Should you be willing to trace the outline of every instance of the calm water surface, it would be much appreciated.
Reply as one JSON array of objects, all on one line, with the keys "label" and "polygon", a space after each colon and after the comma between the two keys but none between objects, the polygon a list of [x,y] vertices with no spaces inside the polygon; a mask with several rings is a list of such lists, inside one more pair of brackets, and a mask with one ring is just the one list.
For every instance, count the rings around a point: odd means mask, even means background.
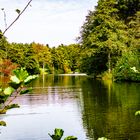
[{"label": "calm water surface", "polygon": [[114,83],[107,81],[94,80],[85,76],[67,76],[61,75],[57,76],[49,75],[51,76],[41,77],[35,81],[32,85],[35,88],[31,94],[25,95],[19,97],[14,101],[19,104],[20,104],[21,108],[9,110],[6,115],[0,115],[0,120],[6,121],[8,127],[0,127],[0,140],[50,140],[48,133],[52,134],[55,128],[62,128],[65,132],[65,136],[72,135],[77,136],[79,140],[96,140],[100,137],[105,137],[111,140],[140,140],[140,116],[135,116],[135,112],[140,109],[140,83]]}]

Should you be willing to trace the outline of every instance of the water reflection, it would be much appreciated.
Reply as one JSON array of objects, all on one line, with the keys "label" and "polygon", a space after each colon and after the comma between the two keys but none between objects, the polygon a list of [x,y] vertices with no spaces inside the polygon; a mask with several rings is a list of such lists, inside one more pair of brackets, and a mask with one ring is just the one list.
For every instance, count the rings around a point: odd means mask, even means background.
[{"label": "water reflection", "polygon": [[0,119],[4,119],[7,123],[7,127],[1,130],[0,138],[3,140],[44,140],[49,139],[48,132],[51,134],[55,127],[61,128],[65,130],[65,135],[73,135],[78,137],[78,140],[96,140],[100,137],[105,137],[111,140],[140,140],[140,117],[134,115],[136,111],[140,109],[140,84],[136,83],[131,84],[129,83],[113,83],[110,81],[103,81],[91,79],[86,76],[59,76],[49,75],[51,76],[41,77],[37,80],[30,86],[34,87],[33,93],[26,95],[21,96],[16,99],[15,102],[21,105],[21,109],[15,109],[11,110],[5,115],[1,115]]},{"label": "water reflection", "polygon": [[[88,135],[91,139],[93,138],[97,139],[99,137],[104,137],[108,138],[112,140],[129,140],[127,139],[135,140],[140,138],[140,130],[139,126],[140,124],[140,120],[139,118],[134,116],[135,112],[135,111],[140,109],[140,97],[139,92],[140,88],[139,84],[135,84],[123,83],[119,84],[106,81],[95,81],[87,80],[83,85],[83,91],[84,89],[83,96],[83,123],[85,128],[87,132],[87,137]],[[88,84],[88,89],[87,87]]]},{"label": "water reflection", "polygon": [[[82,120],[80,102],[80,97],[82,93],[80,85],[80,79],[87,78],[85,77],[81,77],[59,76],[46,76],[43,82],[42,77],[35,81],[31,86],[35,87],[34,88],[33,93],[31,94],[21,96],[16,99],[15,102],[20,104],[21,108],[8,111],[6,115],[0,116],[0,119],[4,118],[4,119],[7,123],[7,127],[0,132],[2,132],[0,136],[1,139],[6,140],[43,140],[50,139],[48,135],[48,133],[52,133],[55,128],[61,128],[65,130],[65,136],[72,135],[76,136],[81,140],[85,140],[86,136],[83,130],[84,130],[82,126]],[[73,84],[74,81],[77,84]]]},{"label": "water reflection", "polygon": [[38,79],[39,80],[34,81],[32,85],[35,87],[41,86],[40,87],[56,86],[71,86],[75,85],[74,86],[78,85],[81,86],[81,82],[84,80],[86,80],[86,76],[73,76],[57,75],[49,75],[45,77],[43,77],[43,76]]}]

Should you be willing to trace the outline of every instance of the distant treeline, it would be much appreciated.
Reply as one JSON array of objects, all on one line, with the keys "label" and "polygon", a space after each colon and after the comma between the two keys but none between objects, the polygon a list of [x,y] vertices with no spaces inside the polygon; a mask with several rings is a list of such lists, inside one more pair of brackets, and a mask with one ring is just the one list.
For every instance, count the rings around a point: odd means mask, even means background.
[{"label": "distant treeline", "polygon": [[[108,75],[113,75],[113,79],[118,80],[136,81],[140,81],[140,17],[140,0],[99,0],[97,5],[94,10],[89,12],[86,18],[85,22],[81,28],[80,35],[78,38],[78,44],[65,45],[61,44],[60,46],[51,48],[47,45],[38,44],[38,43],[25,44],[9,43],[4,36],[0,35],[0,52],[1,74],[6,74],[7,72],[3,70],[15,68],[12,66],[24,67],[32,74],[43,72],[56,74],[59,73],[64,73],[83,72],[96,77]],[[8,68],[6,65],[7,62],[10,66]]]},{"label": "distant treeline", "polygon": [[23,67],[31,74],[35,74],[43,72],[48,73],[54,74],[63,73],[70,73],[78,71],[79,67],[78,62],[79,64],[80,54],[80,45],[76,44],[73,44],[66,46],[62,44],[56,48],[55,47],[51,48],[50,49],[48,45],[44,45],[37,43],[26,44],[18,43],[9,43],[5,40],[3,38],[3,45],[0,46],[1,68],[2,69],[5,71],[5,67],[7,70],[9,66],[9,64],[10,66],[12,61],[12,65],[17,65],[17,67]]}]

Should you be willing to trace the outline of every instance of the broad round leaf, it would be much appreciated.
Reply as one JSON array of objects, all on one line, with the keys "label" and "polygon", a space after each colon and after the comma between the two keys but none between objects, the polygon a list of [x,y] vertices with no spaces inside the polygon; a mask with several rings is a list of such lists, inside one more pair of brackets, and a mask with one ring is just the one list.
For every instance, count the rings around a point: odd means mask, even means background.
[{"label": "broad round leaf", "polygon": [[6,122],[2,121],[0,121],[0,126],[6,126]]},{"label": "broad round leaf", "polygon": [[7,109],[17,108],[21,107],[17,104],[9,104],[11,105],[7,105],[6,108]]},{"label": "broad round leaf", "polygon": [[23,90],[19,93],[21,94],[19,95],[26,94],[32,91],[32,88],[28,88],[28,89]]},{"label": "broad round leaf", "polygon": [[10,82],[9,85],[10,86],[15,89],[18,89],[21,85],[21,83],[18,84],[14,82]]},{"label": "broad round leaf", "polygon": [[140,115],[140,111],[136,111],[135,114],[135,116]]},{"label": "broad round leaf", "polygon": [[0,92],[4,91],[2,90],[4,89],[0,88]]},{"label": "broad round leaf", "polygon": [[18,76],[11,76],[10,79],[11,81],[17,84],[21,83],[20,82],[20,80],[16,77]]},{"label": "broad round leaf", "polygon": [[31,82],[33,82],[31,81],[35,79],[39,76],[35,75],[31,75],[29,76],[24,80],[24,84],[29,84]]},{"label": "broad round leaf", "polygon": [[12,72],[16,75],[15,76],[20,80],[20,82],[25,80],[28,76],[29,75],[27,71],[23,68],[19,69],[17,69]]},{"label": "broad round leaf", "polygon": [[8,87],[4,89],[4,94],[9,96],[10,95],[14,92],[14,88],[10,87]]}]

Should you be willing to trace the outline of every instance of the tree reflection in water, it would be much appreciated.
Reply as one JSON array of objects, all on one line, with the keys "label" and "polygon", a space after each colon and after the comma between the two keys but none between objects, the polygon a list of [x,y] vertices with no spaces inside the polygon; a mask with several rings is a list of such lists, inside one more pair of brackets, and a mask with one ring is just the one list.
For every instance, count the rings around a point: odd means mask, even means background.
[{"label": "tree reflection in water", "polygon": [[86,129],[88,137],[96,139],[100,137],[105,137],[112,140],[126,140],[130,139],[135,140],[140,138],[140,118],[134,116],[135,112],[136,111],[140,109],[140,93],[139,95],[140,88],[139,84],[135,83],[129,84],[131,83],[113,83],[108,81],[104,81],[94,80],[89,79],[89,80],[83,82],[82,86],[83,92],[83,124],[85,129]]},{"label": "tree reflection in water", "polygon": [[[21,108],[10,112],[6,115],[4,117],[8,123],[6,128],[1,135],[1,139],[2,138],[6,140],[9,138],[19,138],[30,140],[30,137],[40,138],[47,138],[47,132],[49,132],[58,126],[68,133],[68,132],[75,136],[80,140],[97,140],[98,138],[105,137],[111,140],[140,140],[140,117],[135,115],[135,111],[140,110],[140,93],[139,95],[140,88],[139,83],[113,83],[109,81],[94,80],[85,76],[60,76],[48,75],[43,78],[41,77],[32,83],[34,88],[33,93],[28,95],[22,96],[16,100],[21,106]],[[41,130],[45,130],[44,134]],[[18,124],[17,126],[14,124]]]}]

